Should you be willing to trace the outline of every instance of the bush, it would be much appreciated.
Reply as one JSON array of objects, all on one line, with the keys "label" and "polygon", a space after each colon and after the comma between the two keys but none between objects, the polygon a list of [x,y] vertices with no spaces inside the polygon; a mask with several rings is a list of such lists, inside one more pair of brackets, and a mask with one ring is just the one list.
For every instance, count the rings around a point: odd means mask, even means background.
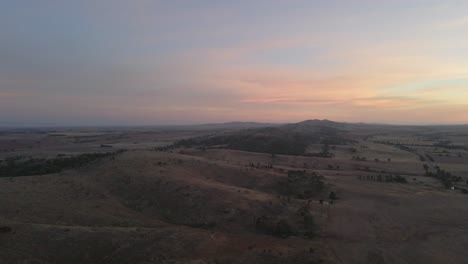
[{"label": "bush", "polygon": [[12,228],[8,226],[0,226],[0,233],[8,233],[12,232]]},{"label": "bush", "polygon": [[276,223],[274,234],[274,235],[282,238],[286,238],[290,236],[295,235],[295,233],[292,226],[290,225],[288,221],[284,220],[281,220]]},{"label": "bush", "polygon": [[276,236],[277,237],[286,238],[292,235],[295,235],[296,233],[292,226],[290,225],[288,221],[283,219],[283,220],[276,221],[265,216],[264,216],[257,218],[255,225],[256,230],[264,234]]},{"label": "bush", "polygon": [[395,182],[402,183],[407,183],[407,179],[406,178],[399,175],[396,175],[396,176],[391,179]]}]

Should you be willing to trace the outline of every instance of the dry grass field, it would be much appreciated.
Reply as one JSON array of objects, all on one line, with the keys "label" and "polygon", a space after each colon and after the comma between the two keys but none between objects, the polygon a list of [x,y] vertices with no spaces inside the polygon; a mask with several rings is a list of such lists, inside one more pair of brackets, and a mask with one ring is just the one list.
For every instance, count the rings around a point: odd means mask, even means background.
[{"label": "dry grass field", "polygon": [[[412,263],[468,263],[468,195],[462,192],[468,186],[468,127],[414,127],[344,124],[327,121],[307,121],[296,125],[278,126],[264,131],[256,124],[215,125],[195,127],[165,128],[7,129],[0,132],[0,229],[0,263]],[[284,146],[290,144],[292,150],[304,149],[304,155],[282,153]],[[89,158],[83,163],[84,153],[113,153]],[[450,173],[450,187],[445,186],[441,171]],[[254,152],[251,148],[272,150],[273,152]],[[49,173],[35,173],[45,167],[50,168]],[[73,161],[81,161],[80,166],[70,166]]]}]

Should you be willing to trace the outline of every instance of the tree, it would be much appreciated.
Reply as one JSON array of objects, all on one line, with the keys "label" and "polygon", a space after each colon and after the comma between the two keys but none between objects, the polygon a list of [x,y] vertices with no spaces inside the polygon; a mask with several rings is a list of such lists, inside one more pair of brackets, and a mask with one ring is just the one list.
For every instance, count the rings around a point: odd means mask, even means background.
[{"label": "tree", "polygon": [[304,225],[306,229],[305,236],[309,238],[311,238],[315,237],[317,228],[317,226],[312,215],[311,216],[310,212],[306,211],[303,218],[304,218]]},{"label": "tree", "polygon": [[426,173],[426,176],[428,174],[429,166],[426,164],[424,164],[423,167]]}]

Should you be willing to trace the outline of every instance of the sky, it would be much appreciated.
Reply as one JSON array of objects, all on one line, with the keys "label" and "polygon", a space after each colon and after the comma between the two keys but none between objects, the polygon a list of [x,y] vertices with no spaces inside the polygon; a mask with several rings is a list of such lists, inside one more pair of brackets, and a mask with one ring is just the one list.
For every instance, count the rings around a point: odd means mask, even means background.
[{"label": "sky", "polygon": [[240,0],[236,1],[208,0],[108,0],[93,1],[81,0],[0,0],[0,126],[107,125],[152,125],[208,123],[233,121],[294,122],[310,119],[328,119],[336,121],[400,124],[468,124],[468,1],[398,0],[387,1],[381,0]]}]

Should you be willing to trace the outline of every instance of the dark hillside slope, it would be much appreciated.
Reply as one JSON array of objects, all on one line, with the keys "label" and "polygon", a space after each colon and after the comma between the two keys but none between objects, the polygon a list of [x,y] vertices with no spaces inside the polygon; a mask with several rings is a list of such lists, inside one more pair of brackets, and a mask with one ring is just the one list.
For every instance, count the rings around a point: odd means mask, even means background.
[{"label": "dark hillside slope", "polygon": [[352,142],[352,140],[346,137],[346,131],[339,128],[344,128],[343,124],[325,120],[311,120],[294,124],[290,124],[277,127],[272,127],[244,130],[221,135],[200,137],[181,140],[175,143],[172,147],[215,147],[255,152],[290,155],[303,155],[310,144],[331,144],[340,145]]}]

